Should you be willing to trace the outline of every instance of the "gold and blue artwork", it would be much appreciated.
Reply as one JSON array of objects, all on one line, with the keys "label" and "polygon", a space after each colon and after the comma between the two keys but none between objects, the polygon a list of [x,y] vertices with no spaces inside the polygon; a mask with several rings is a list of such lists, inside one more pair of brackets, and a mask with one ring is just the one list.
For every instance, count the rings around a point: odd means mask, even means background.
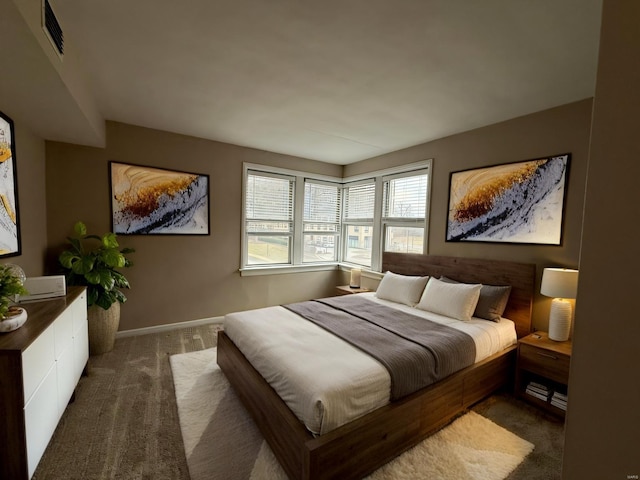
[{"label": "gold and blue artwork", "polygon": [[209,175],[190,173],[145,166],[120,163],[111,161],[110,166],[112,221],[114,234],[168,234],[209,235]]},{"label": "gold and blue artwork", "polygon": [[563,215],[570,153],[549,157],[451,173],[446,240],[459,242],[468,241],[560,245],[562,240]]},{"label": "gold and blue artwork", "polygon": [[20,230],[19,226],[18,203],[16,170],[15,139],[12,120],[0,111],[0,257],[20,255],[21,251]]}]

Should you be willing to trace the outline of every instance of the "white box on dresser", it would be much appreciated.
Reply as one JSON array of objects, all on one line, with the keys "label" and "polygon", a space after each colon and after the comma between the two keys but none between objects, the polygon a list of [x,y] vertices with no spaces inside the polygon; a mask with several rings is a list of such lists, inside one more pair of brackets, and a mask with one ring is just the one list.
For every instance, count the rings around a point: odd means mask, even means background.
[{"label": "white box on dresser", "polygon": [[0,335],[0,412],[4,417],[4,424],[0,429],[0,478],[15,479],[30,479],[35,470],[87,364],[88,358],[88,337],[86,293],[83,287],[69,287],[67,296],[25,305],[29,316],[26,324],[14,332]]}]

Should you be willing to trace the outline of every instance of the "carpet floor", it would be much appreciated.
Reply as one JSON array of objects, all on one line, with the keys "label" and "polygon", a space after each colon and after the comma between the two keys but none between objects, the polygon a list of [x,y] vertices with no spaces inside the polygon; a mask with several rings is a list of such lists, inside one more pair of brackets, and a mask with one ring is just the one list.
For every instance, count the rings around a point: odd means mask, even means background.
[{"label": "carpet floor", "polygon": [[205,349],[216,345],[219,325],[208,325],[161,333],[117,339],[113,350],[109,353],[90,357],[87,377],[82,377],[76,391],[75,401],[68,406],[34,475],[33,480],[96,480],[111,479],[134,480],[189,480],[178,420],[173,383],[168,359],[170,355]]},{"label": "carpet floor", "polygon": [[[135,480],[190,480],[178,417],[174,388],[169,359],[171,355],[206,349],[216,346],[217,324],[134,337],[118,338],[113,352],[89,358],[89,375],[81,379],[76,391],[75,401],[68,406],[34,475],[34,480],[95,480],[112,479]],[[560,478],[564,431],[562,422],[504,393],[495,395],[473,407],[474,411],[535,445],[534,451],[508,476],[506,480],[554,480]]]},{"label": "carpet floor", "polygon": [[[173,374],[180,422],[191,480],[238,480],[251,479],[288,480],[286,475],[216,363],[216,348],[172,356],[170,360]],[[458,418],[443,429],[371,474],[366,480],[406,480],[429,479],[450,480],[502,480],[519,465],[534,448],[532,444],[471,410]]]}]

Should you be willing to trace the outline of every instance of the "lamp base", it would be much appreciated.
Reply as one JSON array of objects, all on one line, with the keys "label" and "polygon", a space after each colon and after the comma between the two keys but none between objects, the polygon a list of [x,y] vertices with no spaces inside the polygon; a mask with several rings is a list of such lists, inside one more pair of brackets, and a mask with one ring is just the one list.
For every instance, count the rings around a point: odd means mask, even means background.
[{"label": "lamp base", "polygon": [[556,341],[565,341],[569,339],[571,326],[572,306],[570,302],[563,299],[557,298],[552,301],[549,319],[549,339]]}]

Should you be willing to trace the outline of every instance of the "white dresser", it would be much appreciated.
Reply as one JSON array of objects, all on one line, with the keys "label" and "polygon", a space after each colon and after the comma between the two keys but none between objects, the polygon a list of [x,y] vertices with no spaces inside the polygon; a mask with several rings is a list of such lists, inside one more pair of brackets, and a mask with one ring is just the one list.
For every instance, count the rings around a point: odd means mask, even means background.
[{"label": "white dresser", "polygon": [[68,287],[67,296],[51,300],[21,305],[28,311],[28,320],[22,327],[12,333],[0,334],[0,414],[3,418],[0,427],[0,479],[30,479],[35,470],[87,364],[89,355],[86,292],[83,287]]}]

